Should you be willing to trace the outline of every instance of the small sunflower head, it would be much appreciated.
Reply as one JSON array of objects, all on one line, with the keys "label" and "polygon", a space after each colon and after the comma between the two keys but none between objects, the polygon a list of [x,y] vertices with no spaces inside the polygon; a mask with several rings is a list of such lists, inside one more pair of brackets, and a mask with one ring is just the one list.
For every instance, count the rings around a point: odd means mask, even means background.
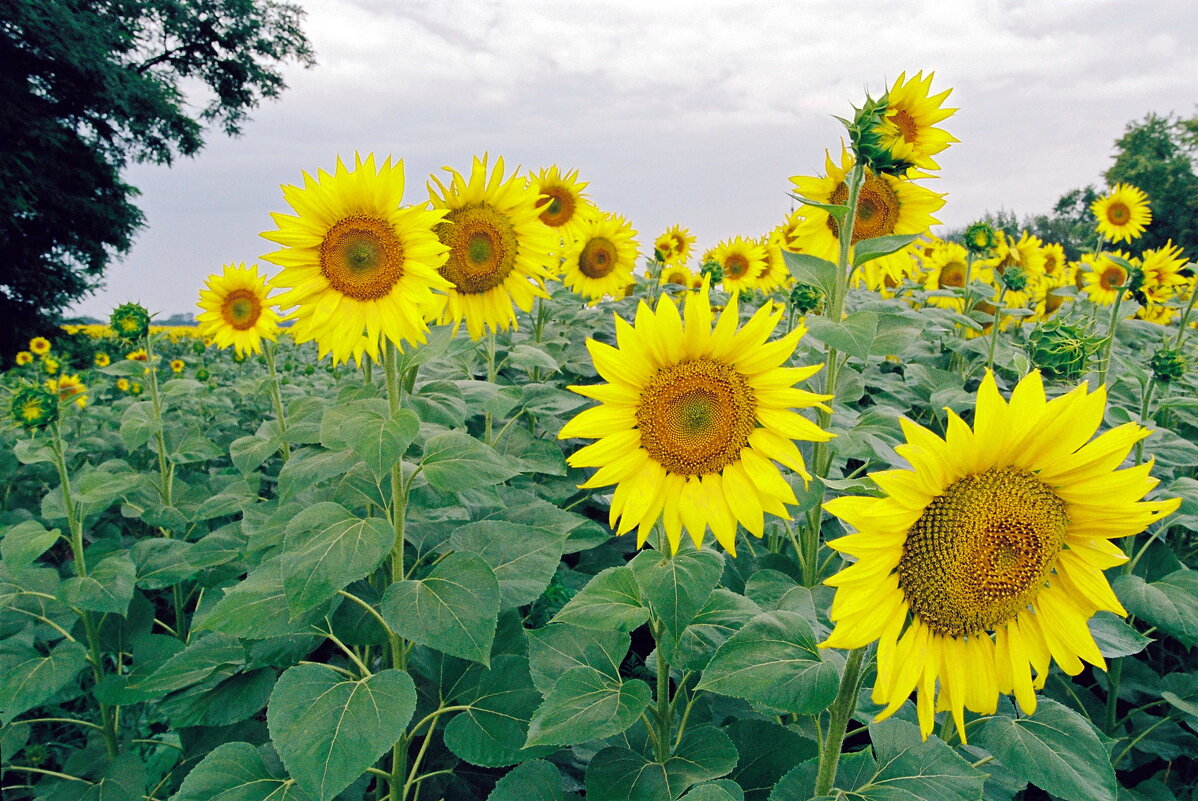
[{"label": "small sunflower head", "polygon": [[169,364],[171,371],[176,374],[181,373],[185,368],[185,362],[181,359],[174,359]]},{"label": "small sunflower head", "polygon": [[29,351],[39,356],[45,356],[51,349],[51,344],[49,340],[43,337],[34,337],[29,344]]},{"label": "small sunflower head", "polygon": [[129,392],[131,386],[129,381],[127,378],[121,377],[116,382],[116,388],[122,392]]},{"label": "small sunflower head", "polygon": [[984,222],[976,222],[967,227],[964,235],[965,245],[968,250],[976,255],[987,254],[998,245],[998,235],[992,226]]},{"label": "small sunflower head", "polygon": [[41,386],[25,386],[17,389],[11,397],[10,412],[14,421],[28,429],[41,428],[54,422],[58,416],[58,399],[56,394]]},{"label": "small sunflower head", "polygon": [[1059,321],[1052,321],[1033,330],[1028,339],[1028,355],[1034,366],[1038,368],[1047,376],[1061,380],[1076,381],[1086,373],[1089,361],[1099,348],[1102,339],[1093,336],[1092,331],[1078,324]]},{"label": "small sunflower head", "polygon": [[205,340],[195,340],[192,345],[192,350],[195,355],[202,355],[206,351],[207,345]]},{"label": "small sunflower head", "polygon": [[139,382],[132,382],[129,387],[130,394],[134,395],[138,395],[142,394],[143,390],[143,385]]},{"label": "small sunflower head", "polygon": [[149,333],[150,317],[148,311],[138,303],[125,303],[113,310],[110,317],[110,326],[117,336],[126,340],[138,340],[145,337]]},{"label": "small sunflower head", "polygon": [[99,368],[107,367],[111,362],[111,357],[106,353],[101,351],[96,353],[94,356],[94,365]]},{"label": "small sunflower head", "polygon": [[42,361],[43,372],[48,375],[54,375],[58,373],[60,366],[60,362],[52,357],[45,357]]},{"label": "small sunflower head", "polygon": [[34,357],[32,353],[28,351],[19,351],[15,357],[15,363],[19,366],[24,366],[32,363]]},{"label": "small sunflower head", "polygon": [[883,141],[882,133],[886,115],[889,109],[889,99],[886,93],[876,100],[868,96],[862,107],[858,109],[852,121],[843,120],[848,131],[853,151],[858,161],[875,174],[887,174],[901,176],[914,166],[913,162],[897,156]]},{"label": "small sunflower head", "polygon": [[1166,384],[1178,381],[1183,378],[1188,368],[1188,360],[1182,350],[1177,348],[1161,347],[1152,355],[1149,365],[1157,381]]},{"label": "small sunflower head", "polygon": [[818,287],[798,281],[792,288],[789,295],[789,301],[793,309],[800,314],[806,314],[813,311],[818,311],[822,309],[825,299],[825,293]]},{"label": "small sunflower head", "polygon": [[722,282],[725,276],[724,269],[718,262],[712,261],[705,261],[700,270],[700,275],[709,277],[711,285]]},{"label": "small sunflower head", "polygon": [[1017,266],[1012,266],[1001,272],[1001,280],[1006,289],[1013,292],[1018,292],[1026,289],[1028,282],[1028,275],[1023,269]]},{"label": "small sunflower head", "polygon": [[309,376],[313,375],[315,372],[315,367],[311,364],[306,364],[303,371],[304,375]]}]

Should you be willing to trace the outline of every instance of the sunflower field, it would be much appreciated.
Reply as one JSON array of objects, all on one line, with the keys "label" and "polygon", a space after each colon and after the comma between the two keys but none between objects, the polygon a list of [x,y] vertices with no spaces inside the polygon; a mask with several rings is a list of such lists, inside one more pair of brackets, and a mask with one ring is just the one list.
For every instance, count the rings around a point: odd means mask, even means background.
[{"label": "sunflower field", "polygon": [[138,303],[120,305],[107,325],[73,327],[31,342],[0,380],[0,749],[3,799],[177,801],[706,801],[911,800],[1191,801],[1198,797],[1198,394],[1195,382],[1195,269],[1178,246],[1138,251],[1136,241],[1152,222],[1152,197],[1121,184],[1094,204],[1094,248],[1074,259],[1060,245],[978,224],[943,240],[929,232],[946,199],[927,185],[954,139],[942,126],[954,111],[921,72],[856,108],[821,175],[792,177],[794,211],[765,235],[733,237],[703,252],[681,224],[641,243],[629,220],[596,208],[576,170],[513,171],[489,156],[430,179],[427,197],[406,187],[403,162],[360,155],[283,187],[263,266],[232,262],[200,288],[195,327],[158,327]]}]

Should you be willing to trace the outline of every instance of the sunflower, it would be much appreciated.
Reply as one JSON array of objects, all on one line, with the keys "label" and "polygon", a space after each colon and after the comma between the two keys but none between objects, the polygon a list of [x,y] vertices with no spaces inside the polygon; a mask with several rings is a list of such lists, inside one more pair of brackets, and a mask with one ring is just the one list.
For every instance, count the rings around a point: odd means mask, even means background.
[{"label": "sunflower", "polygon": [[126,360],[133,360],[145,362],[149,360],[148,352],[143,348],[139,348],[129,352],[125,356]]},{"label": "sunflower", "polygon": [[[428,318],[437,314],[445,298],[436,291],[448,289],[450,284],[436,272],[444,261],[445,249],[431,230],[444,213],[415,207],[401,207],[404,188],[403,162],[387,159],[376,168],[373,153],[364,160],[356,155],[352,171],[338,157],[333,175],[319,169],[316,179],[304,172],[304,187],[283,186],[284,197],[297,215],[271,214],[278,228],[261,236],[284,247],[263,257],[283,268],[273,280],[274,286],[288,290],[273,300],[282,308],[296,307],[288,318],[296,320],[291,332],[297,343],[316,340],[320,357],[331,353],[335,363],[347,360],[366,336],[364,352],[377,361],[383,339],[400,348],[403,342],[418,344],[426,341]],[[236,301],[229,314],[237,321],[254,312],[248,296],[241,295],[251,309]],[[232,292],[239,287],[229,280],[212,289]]]},{"label": "sunflower", "polygon": [[61,402],[72,401],[81,409],[87,404],[87,388],[77,375],[70,375],[64,374],[56,379],[46,380],[45,385],[47,391],[56,395]]},{"label": "sunflower", "polygon": [[597,301],[606,296],[618,297],[623,295],[624,288],[635,282],[633,275],[640,247],[633,238],[636,234],[627,220],[616,214],[597,214],[590,217],[579,230],[579,236],[564,254],[562,283],[576,293],[591,301]]},{"label": "sunflower", "polygon": [[488,328],[494,332],[511,328],[517,322],[513,305],[528,313],[536,297],[548,297],[542,283],[551,274],[544,268],[555,245],[550,229],[541,223],[536,207],[537,195],[517,173],[505,180],[503,158],[499,158],[488,176],[487,157],[474,159],[469,179],[453,169],[444,168],[452,175],[448,187],[434,176],[429,187],[432,205],[446,217],[434,230],[450,253],[440,273],[450,283],[449,296],[440,321],[453,323],[456,329],[464,319],[471,339],[479,340]]},{"label": "sunflower", "polygon": [[690,233],[689,229],[683,227],[679,224],[674,224],[667,229],[664,235],[673,239],[673,246],[671,250],[674,264],[685,264],[693,253],[696,237]]},{"label": "sunflower", "polygon": [[[922,234],[939,221],[932,214],[944,204],[944,196],[912,182],[885,174],[875,174],[867,170],[858,198],[856,219],[851,240],[853,245],[863,240],[887,235]],[[818,207],[809,206],[804,209],[805,218],[795,231],[794,244],[805,253],[835,262],[838,255],[839,224],[828,212]],[[848,196],[846,176],[855,163],[852,155],[843,150],[839,167],[826,153],[826,177],[796,176],[790,178],[798,195],[809,200],[826,204],[845,204]],[[902,275],[909,267],[909,256],[900,251],[874,260],[877,269],[892,275]]]},{"label": "sunflower", "polygon": [[791,275],[782,255],[782,239],[772,233],[764,237],[761,243],[765,256],[765,264],[754,280],[754,287],[763,293],[767,294],[772,293],[787,286],[792,280]]},{"label": "sunflower", "polygon": [[19,351],[15,357],[15,363],[19,366],[24,366],[33,362],[34,358],[32,353],[28,351]]},{"label": "sunflower", "polygon": [[709,525],[722,548],[734,555],[737,523],[761,538],[766,513],[789,519],[786,505],[797,501],[772,459],[810,479],[794,440],[825,441],[833,436],[791,409],[820,405],[829,398],[792,387],[817,372],[822,365],[796,368],[784,367],[806,330],[800,327],[772,342],[766,342],[782,317],[781,308],[767,302],[738,330],[738,300],[734,294],[714,327],[707,283],[697,293],[687,293],[683,317],[672,297],[662,296],[655,311],[642,301],[633,326],[616,316],[617,348],[589,339],[587,343],[599,374],[610,383],[569,389],[601,402],[567,422],[558,436],[597,439],[568,458],[571,466],[600,468],[582,487],[615,486],[609,521],[619,535],[637,528],[639,547],[660,519],[673,552],[679,548],[683,526],[699,547]]},{"label": "sunflower", "polygon": [[35,337],[29,341],[29,351],[38,356],[43,356],[51,351],[51,344],[49,340],[43,337]]},{"label": "sunflower", "polygon": [[1122,265],[1112,260],[1109,256],[1114,256],[1127,260],[1131,257],[1123,250],[1098,254],[1083,254],[1082,261],[1089,268],[1082,274],[1083,290],[1092,302],[1103,305],[1111,305],[1129,284],[1131,276],[1128,270]]},{"label": "sunflower", "polygon": [[958,109],[941,107],[952,90],[946,90],[934,96],[928,96],[935,73],[930,73],[924,78],[922,71],[907,81],[905,72],[901,73],[887,94],[886,108],[875,131],[880,144],[894,161],[910,165],[920,169],[940,169],[932,157],[959,140],[935,125],[953,115]]},{"label": "sunflower", "polygon": [[262,339],[275,340],[279,331],[279,315],[267,297],[272,287],[264,275],[259,275],[256,263],[248,268],[242,263],[224,265],[222,274],[209,276],[205,288],[201,289],[198,305],[203,311],[196,317],[201,336],[211,336],[214,343],[223,349],[233,346],[238,353],[260,353]]},{"label": "sunflower", "polygon": [[1017,268],[1026,276],[1025,288],[1008,290],[1004,296],[1004,306],[1008,308],[1025,308],[1037,294],[1043,296],[1043,284],[1045,280],[1045,257],[1042,251],[1042,240],[1024,230],[1019,240],[1015,240],[1004,232],[998,231],[994,258],[982,261],[983,266],[993,268],[996,283],[1009,269]]},{"label": "sunflower", "polygon": [[797,242],[799,236],[798,231],[805,218],[804,209],[800,208],[789,213],[784,221],[775,228],[771,235],[776,239],[783,250],[794,252],[801,252]]},{"label": "sunflower", "polygon": [[150,331],[150,315],[145,307],[137,303],[125,303],[115,308],[110,316],[110,327],[117,336],[127,340],[137,340],[147,336]]},{"label": "sunflower", "polygon": [[1189,279],[1181,272],[1186,266],[1188,262],[1181,248],[1173,245],[1170,239],[1165,245],[1159,248],[1144,251],[1139,259],[1134,261],[1143,273],[1142,291],[1151,303],[1164,303],[1178,296],[1189,284]]},{"label": "sunflower", "polygon": [[111,362],[110,356],[104,352],[96,352],[94,356],[94,365],[98,368],[107,367]]},{"label": "sunflower", "polygon": [[727,292],[755,287],[757,278],[766,268],[766,249],[756,241],[737,236],[721,242],[704,256],[704,260],[718,264],[723,271],[722,288]]},{"label": "sunflower", "polygon": [[1090,440],[1104,417],[1105,387],[1090,393],[1086,384],[1047,402],[1038,370],[1019,382],[1008,404],[989,373],[979,389],[972,429],[950,410],[946,439],[907,420],[901,420],[907,443],[895,449],[913,468],[871,474],[884,497],[840,497],[824,507],[857,531],[829,542],[830,547],[857,560],[824,582],[837,588],[830,615],[836,626],[822,646],[854,649],[879,640],[874,701],[885,706],[878,719],[890,716],[918,688],[917,716],[924,738],[932,731],[936,709],[949,709],[964,742],[963,709],[993,715],[1000,693],[1013,694],[1026,715],[1036,710],[1035,690],[1044,687],[1051,657],[1068,675],[1078,674],[1084,661],[1106,668],[1086,622],[1098,609],[1126,615],[1101,571],[1127,560],[1111,539],[1133,535],[1176,509],[1180,501],[1140,501],[1158,482],[1149,475],[1151,463],[1115,470],[1147,430],[1129,422]]},{"label": "sunflower", "polygon": [[14,421],[23,426],[30,429],[46,426],[54,422],[58,417],[59,410],[56,396],[50,391],[38,385],[20,387],[13,392],[10,401],[10,414]]},{"label": "sunflower", "polygon": [[185,362],[181,359],[174,359],[169,364],[170,370],[176,374],[181,373],[185,368]]},{"label": "sunflower", "polygon": [[1132,240],[1140,237],[1152,220],[1152,215],[1146,193],[1131,184],[1117,184],[1108,194],[1093,202],[1090,209],[1097,219],[1096,229],[1099,234],[1115,243]]},{"label": "sunflower", "polygon": [[[970,281],[982,281],[992,285],[993,277],[991,270],[983,264],[975,262],[971,271],[968,264],[968,250],[960,244],[942,241],[923,262],[923,286],[929,291],[964,288],[968,272]],[[964,299],[956,297],[938,297],[927,298],[929,304],[942,308],[948,308],[960,312],[964,310]]]},{"label": "sunflower", "polygon": [[662,270],[658,285],[675,285],[684,287],[688,289],[693,288],[697,275],[684,265],[668,265]]},{"label": "sunflower", "polygon": [[41,365],[44,373],[48,375],[55,375],[59,370],[60,364],[58,360],[52,357],[47,356],[42,359]]},{"label": "sunflower", "polygon": [[588,183],[578,181],[578,170],[573,170],[563,175],[555,164],[530,178],[533,191],[537,194],[536,207],[540,221],[555,232],[567,248],[580,236],[586,219],[599,211],[583,192]]},{"label": "sunflower", "polygon": [[130,388],[130,383],[127,378],[121,377],[116,381],[116,385],[117,389],[123,392],[128,392]]}]

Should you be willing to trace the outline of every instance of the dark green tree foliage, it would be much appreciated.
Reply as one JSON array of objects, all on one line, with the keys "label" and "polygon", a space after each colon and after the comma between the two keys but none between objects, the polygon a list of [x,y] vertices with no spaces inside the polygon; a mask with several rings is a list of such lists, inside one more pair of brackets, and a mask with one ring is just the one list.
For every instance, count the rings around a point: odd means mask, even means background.
[{"label": "dark green tree foliage", "polygon": [[1090,209],[1091,204],[1101,196],[1093,185],[1069,191],[1060,197],[1050,214],[1036,215],[1025,219],[1025,226],[1032,233],[1046,242],[1062,244],[1068,260],[1077,260],[1083,252],[1093,251],[1097,244],[1098,236],[1095,230],[1095,219]]},{"label": "dark green tree foliage", "polygon": [[[49,326],[60,309],[97,287],[111,258],[128,251],[144,217],[133,202],[138,190],[121,180],[122,169],[132,161],[165,164],[200,151],[208,125],[236,136],[252,108],[285,89],[279,63],[292,59],[311,66],[313,53],[299,25],[304,12],[295,4],[261,0],[0,0],[0,180],[0,358],[8,358],[25,339]],[[203,97],[190,97],[183,85],[202,88]]]}]

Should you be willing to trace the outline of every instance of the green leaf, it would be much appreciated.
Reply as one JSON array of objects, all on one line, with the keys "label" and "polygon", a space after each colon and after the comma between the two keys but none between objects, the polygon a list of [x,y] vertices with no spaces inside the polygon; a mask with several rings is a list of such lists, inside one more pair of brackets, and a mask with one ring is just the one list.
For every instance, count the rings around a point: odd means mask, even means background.
[{"label": "green leaf", "polygon": [[1115,658],[1133,655],[1141,652],[1154,640],[1141,634],[1115,614],[1100,610],[1088,622],[1091,633],[1103,656],[1107,658]]},{"label": "green leaf", "polygon": [[854,245],[853,250],[854,255],[853,262],[854,267],[858,267],[872,260],[895,253],[918,239],[922,234],[910,234],[906,235],[892,235],[876,237],[859,241]]},{"label": "green leaf", "polygon": [[22,713],[44,703],[73,681],[78,672],[86,666],[86,651],[82,645],[75,642],[63,641],[53,648],[49,655],[44,657],[31,650],[23,654],[7,653],[0,655],[0,675],[6,678],[0,684],[0,722],[6,725]]},{"label": "green leaf", "polygon": [[307,631],[309,624],[323,617],[324,608],[317,608],[296,621],[292,621],[278,559],[273,559],[264,563],[252,572],[242,581],[224,591],[224,596],[211,607],[197,616],[192,630],[204,629],[221,632],[247,639],[262,639]]},{"label": "green leaf", "polygon": [[827,295],[831,295],[836,285],[836,277],[837,265],[829,261],[807,254],[794,253],[787,250],[782,251],[784,261],[793,276],[800,282],[818,287]]},{"label": "green leaf", "polygon": [[143,680],[133,680],[125,688],[143,693],[153,697],[190,686],[205,679],[218,669],[225,666],[242,664],[245,659],[245,649],[237,638],[219,633],[213,633],[193,639],[184,650],[174,655]]},{"label": "green leaf", "polygon": [[722,645],[709,663],[697,688],[716,692],[800,714],[815,714],[825,709],[835,697],[838,686],[838,676],[834,664],[823,660],[810,625],[802,616],[794,612],[776,611],[761,614],[748,623]]},{"label": "green leaf", "polygon": [[679,552],[672,557],[665,557],[659,552],[646,550],[637,555],[629,564],[641,590],[641,597],[648,605],[652,616],[662,624],[675,643],[703,606],[715,588],[723,571],[724,558],[712,549]]},{"label": "green leaf", "polygon": [[512,769],[499,780],[486,801],[563,801],[562,780],[558,767],[544,760],[538,759],[523,763]]},{"label": "green leaf", "polygon": [[1115,801],[1118,787],[1107,749],[1091,724],[1073,710],[1048,698],[1040,697],[1035,715],[1018,718],[996,716],[985,719],[971,737],[971,742],[988,750],[1003,764],[1019,771],[1021,776],[1042,789],[1067,801]]},{"label": "green leaf", "polygon": [[54,594],[63,603],[82,610],[124,615],[133,597],[136,574],[136,568],[128,553],[120,552],[103,559],[91,569],[87,577],[72,577],[62,582]]},{"label": "green leaf", "polygon": [[653,761],[634,751],[623,747],[606,748],[596,754],[587,768],[585,780],[588,801],[661,801],[678,798],[692,785],[725,775],[735,767],[738,756],[735,746],[722,730],[707,725],[688,727],[673,755],[664,763]]},{"label": "green leaf", "polygon": [[227,726],[244,721],[259,713],[267,703],[276,681],[276,671],[270,667],[263,667],[225,677],[222,671],[200,685],[170,695],[157,703],[157,707],[168,719],[175,729],[198,726]]},{"label": "green leaf", "polygon": [[800,763],[817,755],[817,747],[813,741],[804,738],[793,730],[771,721],[746,718],[734,721],[726,730],[738,751],[739,757],[736,767],[730,777],[744,790],[747,801],[764,801],[782,776]]},{"label": "green leaf", "polygon": [[187,774],[172,801],[311,801],[312,797],[286,775],[269,769],[258,749],[245,742],[223,743],[209,753]]},{"label": "green leaf", "polygon": [[557,361],[548,353],[542,349],[526,343],[522,343],[515,346],[507,357],[508,364],[518,369],[529,370],[536,368],[547,370],[550,374],[558,371],[559,367]]},{"label": "green leaf", "polygon": [[499,583],[501,597],[499,609],[506,609],[531,603],[537,599],[549,584],[560,561],[566,533],[519,524],[499,521],[479,521],[458,528],[451,537],[450,544],[455,551],[474,553],[482,557],[491,567]]},{"label": "green leaf", "polygon": [[1184,567],[1148,584],[1141,576],[1128,574],[1119,576],[1112,584],[1118,598],[1130,612],[1156,626],[1188,647],[1198,642],[1198,618],[1193,611],[1198,605],[1198,572]]},{"label": "green leaf", "polygon": [[299,453],[294,453],[280,471],[278,482],[278,496],[280,501],[288,500],[295,493],[314,486],[330,478],[342,476],[357,464],[359,457],[351,451],[325,451],[314,449]]},{"label": "green leaf", "polygon": [[487,767],[503,767],[552,752],[555,748],[525,749],[529,719],[542,699],[530,679],[528,660],[521,656],[502,653],[488,671],[476,666],[471,670],[481,672],[473,692],[455,697],[456,703],[469,705],[469,709],[459,713],[450,720],[444,731],[444,743],[454,754],[472,764]]},{"label": "green leaf", "polygon": [[290,668],[281,676],[271,695],[267,710],[267,721],[272,739],[287,770],[303,788],[319,801],[328,801],[342,791],[394,745],[404,733],[415,709],[416,693],[412,679],[404,671],[388,669],[358,681],[349,680],[334,669],[322,665],[306,664]]},{"label": "green leaf", "polygon": [[168,453],[170,461],[175,464],[188,464],[208,461],[222,456],[222,451],[218,446],[206,437],[198,433],[192,432]]},{"label": "green leaf", "polygon": [[0,542],[0,557],[10,569],[26,567],[32,565],[37,558],[54,545],[60,535],[59,529],[47,530],[39,521],[27,520],[6,529]]},{"label": "green leaf", "polygon": [[369,410],[362,410],[342,421],[339,432],[348,446],[363,459],[377,481],[389,474],[393,465],[399,461],[418,433],[421,419],[411,410],[400,410],[394,418]]},{"label": "green leaf", "polygon": [[41,463],[52,463],[54,459],[54,452],[50,447],[46,446],[42,440],[23,439],[16,442],[13,448],[14,454],[21,464],[29,465]]},{"label": "green leaf", "polygon": [[180,540],[158,537],[154,538],[138,540],[129,552],[136,567],[136,585],[144,589],[160,589],[169,587],[196,574],[200,570],[188,559],[194,544]]},{"label": "green leaf", "polygon": [[831,204],[815,201],[792,193],[790,196],[805,206],[817,208],[825,211],[837,221],[842,223],[847,216],[849,210],[847,205],[843,204]]},{"label": "green leaf", "polygon": [[703,670],[719,647],[732,635],[763,610],[750,599],[722,588],[716,588],[704,606],[684,630],[677,647],[672,654],[664,648],[671,662],[690,670]]},{"label": "green leaf", "polygon": [[161,423],[153,419],[153,404],[149,401],[141,401],[131,405],[124,410],[119,428],[119,435],[127,451],[133,451],[142,447],[161,430]]},{"label": "green leaf", "polygon": [[872,356],[898,355],[920,335],[922,329],[918,323],[901,314],[879,313],[871,311],[856,311],[838,323],[823,317],[809,317],[808,323],[812,337],[841,352],[863,361]]},{"label": "green leaf", "polygon": [[629,567],[622,565],[604,570],[592,578],[558,613],[551,622],[567,623],[585,628],[604,630],[632,631],[648,620],[650,610],[642,603],[640,590],[635,575]]},{"label": "green leaf", "polygon": [[560,623],[552,623],[543,628],[527,631],[532,681],[543,695],[547,695],[562,674],[574,667],[586,666],[599,670],[614,679],[619,678],[619,668],[631,645],[631,635],[617,631],[598,631]]},{"label": "green leaf", "polygon": [[588,666],[571,668],[561,676],[530,720],[527,745],[571,745],[618,734],[631,726],[649,704],[651,695],[649,686],[643,681],[636,679],[625,681]]},{"label": "green leaf", "polygon": [[260,467],[262,463],[280,448],[279,443],[273,439],[251,435],[238,438],[230,444],[230,455],[234,466],[242,475],[247,475]]},{"label": "green leaf", "polygon": [[423,471],[430,484],[443,491],[459,492],[500,483],[516,475],[519,471],[490,447],[462,431],[451,431],[429,438],[422,461]]},{"label": "green leaf", "polygon": [[288,605],[292,615],[298,616],[327,600],[350,583],[368,575],[380,565],[394,545],[395,535],[391,524],[379,517],[360,518],[338,503],[322,502],[306,508],[287,524],[280,564]]},{"label": "green leaf", "polygon": [[478,555],[466,553],[452,553],[435,565],[423,579],[396,582],[387,589],[381,603],[381,614],[395,633],[402,637],[452,655],[487,664],[496,630],[500,597],[499,584],[489,565]]}]

